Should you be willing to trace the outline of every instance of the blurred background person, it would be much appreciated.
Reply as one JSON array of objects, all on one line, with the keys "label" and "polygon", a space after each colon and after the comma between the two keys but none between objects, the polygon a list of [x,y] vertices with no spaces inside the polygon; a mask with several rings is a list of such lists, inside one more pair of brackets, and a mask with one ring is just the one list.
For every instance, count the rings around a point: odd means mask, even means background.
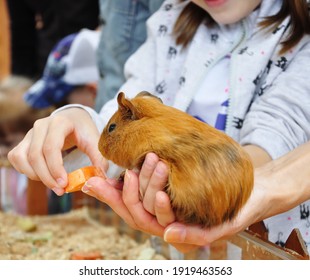
[{"label": "blurred background person", "polygon": [[27,104],[33,108],[40,109],[52,106],[57,108],[69,104],[80,104],[94,108],[95,101],[99,76],[97,67],[96,52],[98,47],[100,32],[95,30],[83,29],[79,32],[75,33],[66,36],[55,45],[48,57],[43,73],[42,77],[25,92],[24,98]]}]

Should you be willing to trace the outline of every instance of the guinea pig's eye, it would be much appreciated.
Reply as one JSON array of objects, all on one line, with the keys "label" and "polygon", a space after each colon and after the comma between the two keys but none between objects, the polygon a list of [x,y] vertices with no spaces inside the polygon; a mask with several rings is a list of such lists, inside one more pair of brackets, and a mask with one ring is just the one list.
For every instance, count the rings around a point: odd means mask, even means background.
[{"label": "guinea pig's eye", "polygon": [[109,125],[108,130],[109,133],[113,131],[116,127],[116,125],[117,124],[113,123]]}]

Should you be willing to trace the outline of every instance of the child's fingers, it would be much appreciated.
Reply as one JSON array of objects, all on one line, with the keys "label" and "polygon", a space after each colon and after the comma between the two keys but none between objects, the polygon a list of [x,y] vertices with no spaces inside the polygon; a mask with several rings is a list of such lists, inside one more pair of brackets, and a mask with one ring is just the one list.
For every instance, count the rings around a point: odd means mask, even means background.
[{"label": "child's fingers", "polygon": [[20,173],[24,174],[28,177],[33,180],[41,180],[33,169],[31,165],[28,161],[28,152],[32,137],[32,130],[30,130],[25,136],[22,142],[21,142],[8,153],[8,158],[13,167]]},{"label": "child's fingers", "polygon": [[168,169],[166,165],[162,161],[158,162],[154,171],[150,179],[146,190],[143,199],[143,205],[146,210],[152,214],[155,215],[155,197],[157,192],[163,190],[167,184],[168,176]]},{"label": "child's fingers", "polygon": [[145,158],[144,162],[140,171],[139,178],[139,187],[142,198],[143,197],[145,193],[152,175],[154,171],[159,160],[158,156],[156,154],[152,153],[148,153]]},{"label": "child's fingers", "polygon": [[156,193],[155,207],[155,211],[158,223],[164,227],[166,227],[170,224],[174,222],[175,222],[175,216],[171,207],[170,200],[169,196],[164,192],[160,191]]},{"label": "child's fingers", "polygon": [[164,230],[162,226],[158,224],[156,217],[152,215],[144,209],[143,205],[139,198],[139,180],[136,174],[132,171],[127,170],[125,176],[123,191],[123,200],[126,206],[134,220],[139,230],[149,233],[153,235],[162,236]]},{"label": "child's fingers", "polygon": [[224,237],[237,233],[235,226],[234,228],[233,222],[227,222],[220,225],[213,227],[209,229],[203,228],[198,225],[187,225],[179,223],[175,223],[171,224],[165,229],[164,238],[166,242],[173,243],[181,243],[192,244],[200,246],[204,246]]}]

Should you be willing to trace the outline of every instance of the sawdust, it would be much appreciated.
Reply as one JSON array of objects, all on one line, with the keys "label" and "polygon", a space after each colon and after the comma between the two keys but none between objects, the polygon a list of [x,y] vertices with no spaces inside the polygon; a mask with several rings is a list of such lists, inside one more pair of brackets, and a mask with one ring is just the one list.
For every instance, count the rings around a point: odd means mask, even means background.
[{"label": "sawdust", "polygon": [[162,255],[156,254],[154,249],[151,246],[149,240],[140,243],[131,237],[125,234],[119,234],[117,228],[110,226],[104,226],[90,217],[87,208],[81,208],[64,214],[43,216],[22,217],[11,213],[6,213],[0,212],[0,259],[5,260],[61,260],[72,259],[73,255],[99,253],[99,259],[119,260],[134,259],[165,259]]}]

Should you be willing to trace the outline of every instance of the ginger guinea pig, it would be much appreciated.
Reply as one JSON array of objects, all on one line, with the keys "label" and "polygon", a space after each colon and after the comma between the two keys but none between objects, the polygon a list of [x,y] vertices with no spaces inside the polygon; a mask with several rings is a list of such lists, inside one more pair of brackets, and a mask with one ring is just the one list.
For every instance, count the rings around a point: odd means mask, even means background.
[{"label": "ginger guinea pig", "polygon": [[250,195],[253,185],[253,167],[248,155],[238,143],[224,133],[175,108],[164,105],[160,99],[146,92],[141,92],[134,98],[130,100],[126,99],[123,92],[117,96],[118,110],[111,118],[101,134],[98,147],[103,156],[118,165],[128,169],[141,168],[147,153],[154,152],[169,168],[169,176],[167,185],[165,190],[169,196],[178,221],[193,224],[199,224],[205,227],[209,227],[220,224],[235,217]]}]

